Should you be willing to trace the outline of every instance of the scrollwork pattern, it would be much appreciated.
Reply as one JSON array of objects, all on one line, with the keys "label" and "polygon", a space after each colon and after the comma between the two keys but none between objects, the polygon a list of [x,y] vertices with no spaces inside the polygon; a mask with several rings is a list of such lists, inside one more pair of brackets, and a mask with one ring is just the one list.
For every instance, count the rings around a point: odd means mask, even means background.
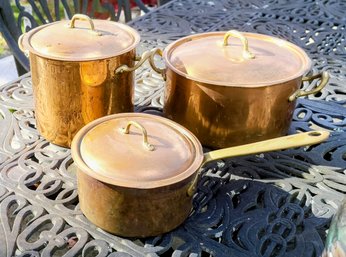
[{"label": "scrollwork pattern", "polygon": [[[323,227],[329,220],[324,218],[317,218],[309,213],[309,208],[304,201],[299,201],[300,193],[296,194],[292,192],[294,196],[273,186],[260,182],[240,179],[227,182],[223,181],[218,178],[204,176],[198,187],[199,192],[195,199],[195,210],[182,227],[167,235],[149,240],[145,243],[152,245],[159,245],[166,248],[169,241],[176,237],[180,239],[180,243],[175,246],[175,252],[185,254],[200,253],[209,253],[214,256],[305,256],[313,251],[318,255],[323,251],[321,237],[316,227]],[[309,234],[309,240],[305,236]]]},{"label": "scrollwork pattern", "polygon": [[[131,23],[143,36],[138,50],[139,54],[154,46],[162,48],[183,36],[198,32],[235,29],[272,35],[283,38],[300,46],[308,53],[313,62],[312,74],[327,70],[331,75],[330,82],[321,93],[298,100],[289,134],[318,128],[331,131],[331,137],[325,142],[316,146],[222,160],[208,164],[203,167],[191,214],[184,224],[173,231],[157,237],[142,239],[129,239],[117,237],[99,229],[89,222],[79,209],[77,188],[75,175],[76,169],[69,150],[50,144],[39,135],[35,127],[35,122],[31,81],[28,75],[21,78],[18,82],[0,87],[0,126],[5,129],[0,131],[0,235],[0,256],[12,256],[33,257],[57,255],[69,257],[82,256],[110,257],[147,256],[208,256],[318,256],[322,252],[326,229],[346,190],[345,178],[346,130],[345,51],[345,7],[341,1],[322,1],[317,4],[312,0],[299,1],[263,0],[256,1],[222,0],[218,1],[196,0],[189,1],[177,0],[162,7],[146,16],[141,17]],[[136,111],[161,115],[164,102],[164,82],[161,76],[154,73],[147,64],[136,73],[135,99]],[[303,83],[302,88],[308,90],[317,85],[316,81]],[[165,67],[164,60],[157,59],[158,65]]]}]

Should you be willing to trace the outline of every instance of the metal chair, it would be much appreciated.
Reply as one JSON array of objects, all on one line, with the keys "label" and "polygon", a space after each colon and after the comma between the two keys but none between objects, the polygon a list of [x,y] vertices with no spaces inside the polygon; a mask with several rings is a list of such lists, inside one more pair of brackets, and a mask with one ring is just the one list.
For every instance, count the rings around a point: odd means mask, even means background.
[{"label": "metal chair", "polygon": [[[63,19],[70,19],[76,13],[88,14],[90,17],[94,17],[101,11],[107,15],[110,20],[118,21],[122,12],[124,12],[125,21],[127,22],[131,20],[131,8],[129,0],[116,0],[117,10],[114,7],[114,2],[104,1],[101,5],[100,0],[56,0],[52,1],[46,0],[17,0],[13,1],[9,0],[0,0],[0,30],[6,42],[14,55],[17,69],[18,75],[22,75],[30,70],[29,60],[19,48],[17,42],[20,35],[25,32],[40,25],[49,23]],[[143,11],[148,13],[148,9],[141,0],[135,0],[136,5]],[[14,12],[14,8],[17,8],[19,15],[15,17]]]}]

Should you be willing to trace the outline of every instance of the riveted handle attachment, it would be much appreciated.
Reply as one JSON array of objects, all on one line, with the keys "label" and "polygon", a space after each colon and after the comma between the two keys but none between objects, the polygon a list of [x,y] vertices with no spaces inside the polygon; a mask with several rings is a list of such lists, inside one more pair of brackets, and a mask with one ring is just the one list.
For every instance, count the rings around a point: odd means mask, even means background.
[{"label": "riveted handle attachment", "polygon": [[133,121],[129,121],[125,128],[122,128],[122,132],[125,134],[129,134],[130,130],[130,128],[132,125],[141,130],[143,137],[143,144],[146,149],[150,151],[156,150],[155,149],[155,147],[151,144],[148,141],[147,132],[145,128],[140,124],[137,122]]},{"label": "riveted handle attachment", "polygon": [[200,170],[199,173],[198,171],[196,175],[195,173],[195,176],[193,180],[187,190],[187,192],[186,192],[189,197],[192,197],[194,194],[196,190],[197,186],[197,182],[200,176]]},{"label": "riveted handle attachment", "polygon": [[236,30],[231,30],[225,33],[223,41],[223,46],[228,46],[228,39],[231,37],[239,38],[243,46],[243,50],[242,55],[244,59],[254,59],[255,57],[255,55],[249,51],[248,41],[246,37],[243,34]]},{"label": "riveted handle attachment", "polygon": [[320,81],[318,85],[313,89],[309,91],[306,91],[299,89],[295,92],[289,97],[289,101],[293,101],[297,99],[298,97],[307,95],[314,94],[322,90],[327,84],[329,80],[329,76],[328,72],[324,71],[324,72],[308,77],[304,77],[303,76],[302,81],[311,81],[317,79],[321,80]]},{"label": "riveted handle attachment", "polygon": [[116,74],[120,73],[129,72],[135,71],[137,69],[142,65],[143,65],[144,62],[150,58],[151,53],[150,51],[146,51],[140,56],[142,57],[136,57],[136,61],[139,61],[133,67],[129,67],[129,66],[124,64],[124,65],[119,66],[115,71]]}]

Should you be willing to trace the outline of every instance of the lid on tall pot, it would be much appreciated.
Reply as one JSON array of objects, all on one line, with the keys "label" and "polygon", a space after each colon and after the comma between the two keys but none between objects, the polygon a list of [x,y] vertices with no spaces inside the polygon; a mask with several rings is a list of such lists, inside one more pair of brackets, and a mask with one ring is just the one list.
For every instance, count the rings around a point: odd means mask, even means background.
[{"label": "lid on tall pot", "polygon": [[77,133],[73,140],[71,148],[72,152],[72,156],[77,166],[81,171],[94,178],[100,181],[110,184],[123,187],[143,189],[156,188],[174,184],[182,181],[190,177],[197,172],[203,161],[203,154],[202,147],[197,138],[190,132],[179,124],[165,118],[148,114],[138,113],[121,113],[100,118],[88,124]]},{"label": "lid on tall pot", "polygon": [[189,79],[199,82],[224,86],[251,87],[256,87],[272,85],[298,78],[311,69],[311,61],[303,49],[287,41],[274,37],[261,34],[242,32],[232,30],[227,32],[212,32],[197,34],[185,37],[174,42],[167,46],[164,52],[164,57],[167,66],[175,72]]},{"label": "lid on tall pot", "polygon": [[85,15],[76,13],[70,21],[66,20],[55,22],[40,26],[22,35],[19,40],[19,45],[22,50],[31,52],[39,56],[55,60],[70,61],[89,61],[108,58],[120,55],[134,49],[140,41],[140,37],[137,31],[127,25],[112,21],[92,19]]}]

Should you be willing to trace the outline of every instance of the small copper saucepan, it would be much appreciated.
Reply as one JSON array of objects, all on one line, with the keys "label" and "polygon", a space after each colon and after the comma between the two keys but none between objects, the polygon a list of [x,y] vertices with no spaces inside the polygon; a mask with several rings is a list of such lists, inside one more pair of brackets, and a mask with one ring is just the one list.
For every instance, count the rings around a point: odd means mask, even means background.
[{"label": "small copper saucepan", "polygon": [[[212,32],[190,35],[173,42],[165,48],[163,52],[159,49],[153,49],[151,53],[162,55],[165,63],[166,69],[156,68],[152,57],[150,61],[154,69],[162,74],[166,80],[164,103],[164,116],[177,122],[185,127],[195,134],[202,144],[214,148],[221,148],[268,139],[285,135],[289,129],[297,97],[318,93],[327,84],[329,76],[326,72],[303,78],[311,69],[311,60],[303,49],[287,41],[267,35],[242,32],[232,30],[227,32]],[[317,79],[316,87],[309,91],[301,90],[302,81],[312,81]]]},{"label": "small copper saucepan", "polygon": [[77,167],[78,192],[81,210],[89,220],[104,230],[119,235],[129,237],[141,237],[154,236],[171,230],[180,225],[188,216],[192,207],[192,201],[200,169],[205,163],[223,158],[232,157],[309,145],[318,143],[328,138],[329,133],[322,131],[313,131],[230,148],[213,151],[203,154],[202,145],[194,135],[182,126],[168,119],[148,114],[130,113],[124,113],[107,116],[93,121],[79,131],[72,142],[72,156]]}]

